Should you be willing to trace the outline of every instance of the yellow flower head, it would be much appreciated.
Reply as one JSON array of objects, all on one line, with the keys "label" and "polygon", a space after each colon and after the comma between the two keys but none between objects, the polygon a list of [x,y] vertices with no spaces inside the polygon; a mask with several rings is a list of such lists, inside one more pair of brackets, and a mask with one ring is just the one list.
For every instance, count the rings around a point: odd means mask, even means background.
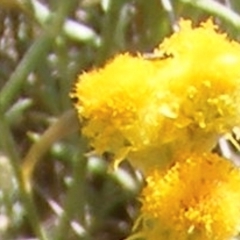
[{"label": "yellow flower head", "polygon": [[177,161],[169,170],[162,172],[155,170],[147,177],[147,185],[143,191],[141,199],[142,204],[141,215],[140,235],[147,240],[165,239],[170,240],[228,240],[238,234],[240,230],[240,169],[236,168],[232,163],[216,155],[210,153],[199,156],[194,155],[183,160]]},{"label": "yellow flower head", "polygon": [[[149,112],[152,105],[153,94],[155,86],[149,81],[156,73],[157,68],[151,62],[140,57],[133,57],[128,54],[124,54],[118,56],[110,62],[102,69],[93,71],[89,73],[85,73],[80,76],[75,88],[75,92],[71,96],[77,99],[76,107],[80,116],[86,121],[82,132],[92,140],[92,144],[97,151],[101,153],[105,151],[109,151],[121,155],[125,155],[129,148],[136,148],[140,145],[143,145],[151,140],[151,135],[154,131],[155,125],[144,115]],[[150,117],[154,114],[155,109],[151,109],[153,113]]]},{"label": "yellow flower head", "polygon": [[229,130],[234,124],[239,124],[238,115],[240,111],[238,106],[239,98],[239,88],[240,76],[239,72],[240,56],[240,44],[228,40],[225,34],[221,34],[216,31],[217,27],[210,21],[205,22],[198,28],[192,29],[190,21],[182,21],[180,24],[181,30],[177,33],[173,34],[169,39],[165,39],[161,45],[155,50],[155,54],[161,54],[164,52],[172,56],[171,62],[169,60],[159,72],[157,78],[161,79],[162,84],[167,85],[167,92],[172,98],[172,104],[166,109],[176,115],[176,125],[180,128],[188,127],[188,130],[209,132],[222,133]]},{"label": "yellow flower head", "polygon": [[216,26],[209,21],[196,28],[192,28],[190,21],[180,21],[180,31],[165,39],[159,47],[155,49],[154,54],[161,57],[153,60],[147,59],[140,55],[136,57],[126,54],[120,55],[116,57],[101,69],[80,75],[74,91],[71,96],[77,100],[75,105],[79,115],[84,121],[83,133],[91,140],[91,144],[99,154],[107,150],[114,154],[117,160],[127,157],[137,165],[145,168],[159,163],[155,159],[169,160],[178,149],[186,148],[190,151],[207,151],[215,145],[218,137],[240,123],[240,98],[239,90],[240,84],[240,45],[227,39],[225,35],[217,32]]}]

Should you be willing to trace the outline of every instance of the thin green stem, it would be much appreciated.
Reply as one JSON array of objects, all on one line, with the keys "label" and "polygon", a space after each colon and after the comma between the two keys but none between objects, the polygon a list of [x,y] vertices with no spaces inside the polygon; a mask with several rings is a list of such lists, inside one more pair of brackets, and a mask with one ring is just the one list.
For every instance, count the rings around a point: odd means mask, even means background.
[{"label": "thin green stem", "polygon": [[68,58],[67,53],[68,55],[68,49],[66,43],[66,39],[64,36],[60,36],[62,37],[59,37],[59,43],[56,49],[57,57],[57,66],[59,74],[59,101],[61,105],[61,109],[65,109],[69,106],[70,98],[65,96],[68,96],[71,88],[70,73],[71,70],[68,67]]},{"label": "thin green stem", "polygon": [[[34,144],[35,148],[31,148],[29,152],[25,158],[23,170],[24,170],[24,178],[27,182],[26,183],[30,184],[30,180],[32,171],[35,165],[38,161],[39,160],[38,156],[41,156],[42,151],[44,153],[47,148],[49,145],[55,138],[55,126],[48,131],[44,135],[43,139],[40,144]],[[64,22],[64,20],[68,14],[72,9],[77,1],[78,0],[66,1],[62,0],[60,5],[59,3],[58,8],[53,18],[52,23],[48,29],[47,29],[48,34],[54,39],[60,35],[61,33],[62,25]],[[65,121],[61,122],[60,120],[59,126],[57,123],[56,127],[57,131],[56,131],[58,134],[58,130],[63,130],[64,134],[66,131],[66,127],[64,131],[65,124],[64,126]],[[68,114],[66,118],[67,120],[68,118]]]},{"label": "thin green stem", "polygon": [[119,26],[121,8],[124,4],[127,1],[120,0],[117,0],[113,1],[109,1],[109,5],[104,17],[102,27],[102,34],[101,32],[102,39],[102,43],[98,53],[96,57],[96,60],[97,64],[102,64],[105,60],[106,59],[111,56],[121,43],[122,42],[118,42],[119,38],[123,39],[122,35],[123,33],[124,32],[119,32],[118,26]]},{"label": "thin green stem", "polygon": [[60,117],[59,117],[58,121],[49,127],[44,133],[39,140],[39,141],[32,145],[32,146],[24,158],[22,167],[23,171],[24,183],[25,181],[26,186],[29,191],[31,190],[31,179],[33,171],[36,165],[40,160],[41,158],[47,151],[53,143],[61,139],[67,135],[77,130],[79,126],[79,122],[74,111],[70,110],[66,112]]},{"label": "thin green stem", "polygon": [[[63,33],[70,39],[77,41],[84,42],[91,42],[95,45],[98,45],[99,41],[99,37],[95,31],[91,28],[90,27],[85,25],[69,19],[65,19],[64,23],[62,25],[63,29]],[[32,18],[41,25],[44,26],[48,23],[50,18],[51,18],[51,11],[45,6],[41,3],[35,0],[22,0],[21,2],[21,6],[24,11],[25,12]],[[74,1],[65,1],[67,4],[74,5]],[[63,11],[67,11],[67,8],[64,9]]]},{"label": "thin green stem", "polygon": [[80,159],[76,159],[74,163],[73,169],[74,169],[72,186],[70,187],[65,204],[64,208],[63,206],[64,211],[61,216],[58,228],[56,232],[56,239],[60,240],[64,240],[67,239],[69,229],[69,225],[72,219],[76,213],[81,216],[80,217],[81,225],[85,226],[84,222],[85,220],[84,216],[85,216],[84,212],[85,200],[84,195],[85,197],[85,175],[86,163],[86,159],[82,158]]},{"label": "thin green stem", "polygon": [[205,11],[220,17],[226,20],[227,21],[233,26],[238,29],[240,29],[240,15],[239,15],[235,12],[229,8],[221,4],[216,1],[210,0],[180,0],[181,2],[192,5],[193,6],[201,9]]},{"label": "thin green stem", "polygon": [[9,107],[13,100],[15,96],[17,96],[25,82],[30,72],[34,70],[35,67],[41,60],[45,56],[51,45],[53,40],[53,37],[48,35],[43,35],[40,39],[36,40],[27,52],[21,61],[18,65],[16,69],[12,74],[9,79],[1,90],[0,93],[0,107],[2,111],[7,111],[5,110]]},{"label": "thin green stem", "polygon": [[11,104],[13,100],[19,93],[22,87],[30,72],[34,70],[37,64],[41,63],[42,59],[45,57],[51,46],[56,37],[61,33],[62,26],[69,11],[72,10],[72,1],[66,1],[62,0],[55,14],[51,20],[49,27],[46,27],[46,31],[40,39],[36,40],[26,53],[14,72],[9,79],[0,92],[0,131],[2,135],[2,139],[5,139],[1,143],[3,149],[8,155],[16,178],[18,183],[19,190],[27,215],[27,217],[37,238],[40,240],[46,240],[48,239],[43,229],[42,229],[40,220],[33,200],[30,191],[28,191],[27,186],[21,171],[20,158],[17,154],[17,147],[16,147],[8,124],[5,117],[5,113]]},{"label": "thin green stem", "polygon": [[160,0],[160,1],[162,5],[164,10],[167,12],[171,26],[173,31],[176,32],[179,30],[179,26],[177,25],[177,21],[174,11],[171,1],[172,0]]},{"label": "thin green stem", "polygon": [[6,120],[5,119],[4,115],[0,110],[0,120],[1,118],[0,125],[1,139],[4,139],[1,143],[2,148],[8,155],[16,180],[17,180],[20,196],[23,202],[27,215],[30,224],[39,240],[46,240],[48,239],[45,234],[45,233],[41,227],[41,224],[30,194],[28,194],[25,188],[22,175],[21,172],[20,159],[17,153],[15,144],[10,130]]}]

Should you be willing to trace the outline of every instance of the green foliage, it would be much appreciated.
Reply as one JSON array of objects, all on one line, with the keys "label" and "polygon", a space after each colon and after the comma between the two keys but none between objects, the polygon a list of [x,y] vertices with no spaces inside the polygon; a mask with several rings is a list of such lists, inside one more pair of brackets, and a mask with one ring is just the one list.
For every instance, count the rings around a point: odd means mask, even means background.
[{"label": "green foliage", "polygon": [[117,53],[126,51],[136,54],[140,52],[150,52],[165,37],[177,29],[178,18],[191,18],[196,24],[201,20],[211,17],[235,39],[239,39],[240,19],[240,5],[239,1],[186,0],[167,1],[153,0],[111,0],[57,1],[53,0],[43,1],[31,0],[17,1],[11,0],[7,2],[0,0],[0,134],[0,239],[7,239],[79,239],[118,240],[126,238],[130,232],[139,207],[137,196],[143,183],[140,173],[132,168],[127,162],[122,164],[119,170],[109,171],[109,156],[95,156],[79,133],[80,131],[70,134],[62,140],[57,141],[48,147],[48,152],[34,168],[34,173],[31,180],[33,189],[31,194],[26,191],[22,178],[23,160],[32,145],[40,139],[44,131],[63,113],[72,108],[69,93],[78,74],[94,67],[100,66]]}]

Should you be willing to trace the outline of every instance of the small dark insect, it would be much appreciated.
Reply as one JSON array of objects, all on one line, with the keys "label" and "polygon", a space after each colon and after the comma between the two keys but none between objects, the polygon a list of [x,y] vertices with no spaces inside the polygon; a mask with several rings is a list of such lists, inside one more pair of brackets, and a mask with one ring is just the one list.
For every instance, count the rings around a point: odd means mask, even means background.
[{"label": "small dark insect", "polygon": [[165,52],[161,54],[148,53],[144,53],[143,55],[143,59],[144,58],[148,60],[163,60],[168,58],[172,58],[174,57],[172,53],[167,53]]},{"label": "small dark insect", "polygon": [[79,102],[79,98],[75,96],[70,96],[70,98],[73,103],[73,104],[77,104]]}]

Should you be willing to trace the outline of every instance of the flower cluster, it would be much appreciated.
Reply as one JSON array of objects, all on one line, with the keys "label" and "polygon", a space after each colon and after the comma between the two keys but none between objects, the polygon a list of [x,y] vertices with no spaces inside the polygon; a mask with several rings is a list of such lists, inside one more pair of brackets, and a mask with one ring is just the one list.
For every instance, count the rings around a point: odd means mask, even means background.
[{"label": "flower cluster", "polygon": [[220,136],[228,132],[235,126],[240,125],[240,44],[229,40],[225,34],[219,33],[217,26],[210,21],[204,22],[198,28],[193,28],[190,21],[182,20],[180,24],[180,31],[165,39],[154,51],[154,60],[141,54],[134,56],[127,54],[122,54],[107,63],[105,67],[81,74],[70,97],[76,99],[75,106],[79,116],[83,122],[82,133],[89,138],[91,145],[99,155],[107,151],[113,154],[116,165],[125,158],[129,159],[133,164],[144,171],[147,175],[147,185],[142,194],[141,198],[142,206],[140,219],[137,225],[141,226],[140,235],[148,240],[163,239],[173,240],[178,239],[216,240],[229,239],[240,231],[240,171],[233,164],[222,158],[210,153]]},{"label": "flower cluster", "polygon": [[218,240],[229,239],[233,236],[237,235],[240,229],[240,193],[239,189],[240,177],[240,171],[230,162],[214,154],[208,153],[209,154],[195,155],[184,158],[177,159],[176,163],[166,171],[155,170],[148,175],[147,180],[147,187],[143,190],[142,197],[142,217],[143,225],[142,238],[150,240],[162,239],[181,240],[193,239],[202,240]]},{"label": "flower cluster", "polygon": [[[197,151],[208,150],[212,148],[220,134],[227,132],[240,123],[239,91],[240,85],[240,45],[235,42],[228,41],[225,35],[217,33],[214,26],[209,21],[197,29],[192,29],[189,21],[182,21],[181,26],[181,31],[163,42],[153,53],[159,57],[152,61],[140,55],[134,56],[127,54],[119,55],[107,64],[104,68],[80,75],[79,79],[71,96],[77,100],[75,105],[79,115],[84,121],[83,134],[90,139],[91,144],[98,153],[109,152],[114,154],[116,160],[121,160],[127,157],[137,166],[145,169],[154,164],[161,164],[169,161],[177,150],[187,146],[190,151]],[[157,155],[159,160],[155,161]],[[168,57],[163,58],[164,54]]]}]

